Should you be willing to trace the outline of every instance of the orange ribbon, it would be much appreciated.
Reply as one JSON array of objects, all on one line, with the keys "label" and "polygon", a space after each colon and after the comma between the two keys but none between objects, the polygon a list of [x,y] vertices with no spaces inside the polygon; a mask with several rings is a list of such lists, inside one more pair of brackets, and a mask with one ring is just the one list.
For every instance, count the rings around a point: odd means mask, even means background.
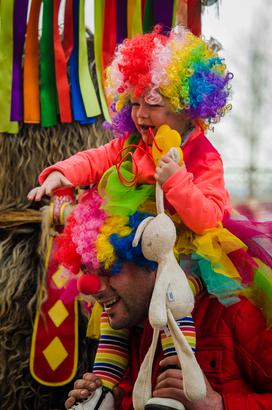
[{"label": "orange ribbon", "polygon": [[41,4],[41,0],[32,0],[28,24],[27,27],[25,51],[24,74],[24,123],[40,123],[39,79],[39,52],[38,29],[39,17]]}]

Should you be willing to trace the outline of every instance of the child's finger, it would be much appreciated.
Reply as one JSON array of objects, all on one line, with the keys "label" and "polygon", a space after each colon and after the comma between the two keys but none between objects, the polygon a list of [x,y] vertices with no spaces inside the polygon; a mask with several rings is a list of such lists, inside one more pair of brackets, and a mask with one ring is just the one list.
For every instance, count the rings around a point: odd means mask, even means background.
[{"label": "child's finger", "polygon": [[45,193],[45,191],[43,187],[36,187],[29,192],[27,196],[28,200],[33,201],[33,200],[37,201],[41,200],[42,197]]},{"label": "child's finger", "polygon": [[173,161],[171,157],[168,155],[164,155],[164,156],[160,158],[160,162],[164,163],[168,163],[172,161]]}]

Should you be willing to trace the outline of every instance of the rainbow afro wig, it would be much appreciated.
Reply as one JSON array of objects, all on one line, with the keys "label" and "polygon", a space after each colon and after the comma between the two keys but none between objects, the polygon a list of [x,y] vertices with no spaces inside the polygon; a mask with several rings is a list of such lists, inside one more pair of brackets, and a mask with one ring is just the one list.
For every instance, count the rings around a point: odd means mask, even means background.
[{"label": "rainbow afro wig", "polygon": [[216,123],[231,107],[228,101],[231,90],[230,81],[233,77],[232,73],[228,72],[224,60],[211,48],[207,42],[180,26],[176,26],[167,36],[160,33],[158,28],[149,34],[139,35],[131,39],[126,39],[118,47],[113,60],[106,73],[107,77],[106,89],[113,113],[113,121],[112,128],[115,133],[121,135],[125,132],[130,132],[133,127],[133,121],[129,119],[131,110],[130,101],[130,96],[139,96],[145,93],[146,102],[157,104],[163,96],[167,98],[176,112],[185,110],[191,119],[195,121],[205,129],[212,123]]}]

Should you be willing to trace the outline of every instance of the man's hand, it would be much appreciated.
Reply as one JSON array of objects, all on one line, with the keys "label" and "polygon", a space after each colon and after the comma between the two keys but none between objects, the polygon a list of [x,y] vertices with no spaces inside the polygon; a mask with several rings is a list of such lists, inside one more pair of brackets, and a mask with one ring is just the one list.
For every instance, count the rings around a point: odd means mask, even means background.
[{"label": "man's hand", "polygon": [[156,181],[157,181],[162,185],[167,179],[177,172],[180,167],[174,160],[169,157],[171,156],[166,155],[161,158],[156,169],[155,176],[154,174]]},{"label": "man's hand", "polygon": [[67,409],[71,408],[74,403],[79,400],[83,400],[89,397],[92,392],[94,392],[97,388],[101,386],[101,382],[99,378],[92,373],[85,373],[82,379],[76,380],[74,384],[74,389],[69,392],[68,394],[68,398],[65,402],[65,408]]},{"label": "man's hand", "polygon": [[50,173],[46,179],[40,187],[33,188],[28,194],[27,197],[29,201],[40,201],[41,199],[44,195],[48,195],[54,190],[58,188],[63,186],[72,187],[73,185],[61,172],[57,171],[52,171],[54,172]]},{"label": "man's hand", "polygon": [[206,385],[207,389],[207,393],[205,398],[201,400],[195,401],[189,401],[185,396],[183,389],[183,385],[182,372],[180,368],[179,361],[177,356],[171,356],[167,357],[160,362],[160,367],[165,368],[168,366],[177,366],[177,368],[170,368],[162,372],[157,379],[157,383],[153,392],[153,397],[158,397],[169,398],[174,399],[183,403],[187,410],[222,410],[224,409],[222,397],[213,389],[207,379],[205,378]]}]

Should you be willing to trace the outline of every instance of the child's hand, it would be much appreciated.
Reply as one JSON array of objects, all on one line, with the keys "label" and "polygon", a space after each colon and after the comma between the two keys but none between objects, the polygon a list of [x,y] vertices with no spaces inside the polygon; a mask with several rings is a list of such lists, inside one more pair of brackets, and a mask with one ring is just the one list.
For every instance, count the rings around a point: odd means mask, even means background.
[{"label": "child's hand", "polygon": [[156,180],[157,181],[162,185],[167,179],[177,172],[179,168],[180,168],[178,164],[169,157],[171,156],[166,155],[161,158],[156,169],[155,175],[154,176]]},{"label": "child's hand", "polygon": [[61,172],[57,171],[52,171],[54,172],[50,173],[44,182],[40,187],[33,188],[28,194],[27,197],[29,201],[40,201],[41,199],[44,195],[48,195],[54,190],[57,188],[64,186],[70,187],[74,186],[72,184]]}]

